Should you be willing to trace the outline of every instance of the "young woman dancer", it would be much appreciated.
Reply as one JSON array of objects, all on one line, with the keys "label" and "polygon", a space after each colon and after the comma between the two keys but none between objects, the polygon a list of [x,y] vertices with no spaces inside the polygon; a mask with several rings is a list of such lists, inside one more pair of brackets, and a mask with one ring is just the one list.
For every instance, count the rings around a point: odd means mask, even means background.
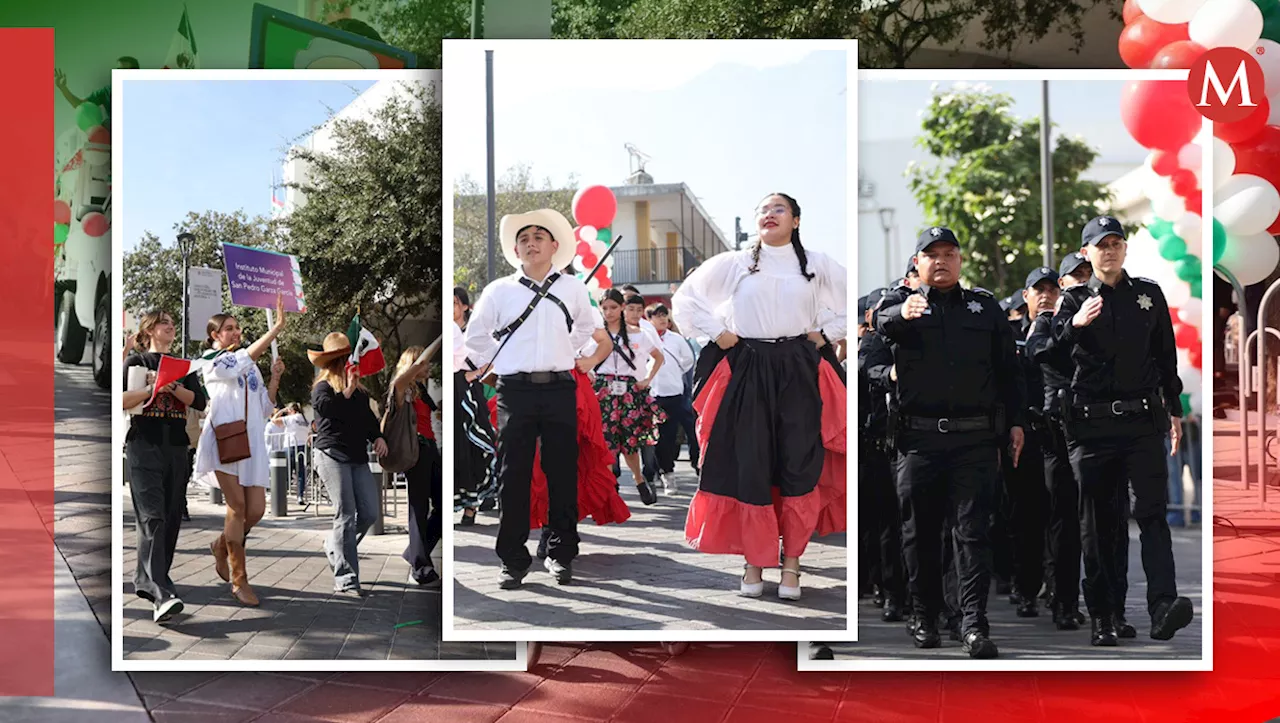
[{"label": "young woman dancer", "polygon": [[701,352],[697,368],[696,410],[700,416],[701,478],[685,522],[688,543],[703,552],[742,555],[747,559],[739,593],[754,598],[763,594],[763,568],[777,564],[782,539],[782,574],[778,592],[780,599],[800,599],[800,559],[812,535],[845,530],[845,391],[829,340],[846,336],[846,272],[842,266],[824,254],[806,250],[800,240],[800,207],[791,196],[773,193],[762,200],[756,210],[758,238],[752,248],[719,254],[700,266],[673,296],[674,315],[680,327],[713,340]]}]

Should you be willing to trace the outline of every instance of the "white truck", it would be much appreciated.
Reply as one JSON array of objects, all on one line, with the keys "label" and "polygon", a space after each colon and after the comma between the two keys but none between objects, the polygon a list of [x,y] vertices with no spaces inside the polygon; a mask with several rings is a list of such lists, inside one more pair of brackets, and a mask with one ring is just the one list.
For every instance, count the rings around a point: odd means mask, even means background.
[{"label": "white truck", "polygon": [[56,199],[65,201],[71,210],[69,233],[55,264],[56,358],[62,364],[79,365],[83,360],[86,343],[91,341],[93,377],[99,388],[109,388],[111,381],[110,323],[111,301],[111,148],[109,142],[94,142],[76,127],[64,137],[56,173]]}]

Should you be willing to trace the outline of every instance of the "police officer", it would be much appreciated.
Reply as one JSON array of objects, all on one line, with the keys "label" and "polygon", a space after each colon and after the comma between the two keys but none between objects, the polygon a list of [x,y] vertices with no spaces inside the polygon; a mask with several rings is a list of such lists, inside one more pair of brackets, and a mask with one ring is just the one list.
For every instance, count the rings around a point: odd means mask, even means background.
[{"label": "police officer", "polygon": [[1119,527],[1125,526],[1126,480],[1132,487],[1135,499],[1132,514],[1139,524],[1152,639],[1167,640],[1194,618],[1190,599],[1177,595],[1171,537],[1166,517],[1167,470],[1164,458],[1164,437],[1168,434],[1176,454],[1180,436],[1182,386],[1177,373],[1174,338],[1168,305],[1157,283],[1129,276],[1123,269],[1127,243],[1123,228],[1116,219],[1104,216],[1091,220],[1082,231],[1082,252],[1089,259],[1095,276],[1087,283],[1067,290],[1052,323],[1055,341],[1068,347],[1076,369],[1066,394],[1061,399],[1072,465],[1080,485],[1085,573],[1084,596],[1092,621],[1092,645],[1117,646],[1116,614],[1123,614],[1122,604],[1115,599],[1117,570],[1115,550]]},{"label": "police officer", "polygon": [[901,284],[912,290],[917,289],[921,282],[914,258],[909,263],[905,274]]},{"label": "police officer", "polygon": [[892,391],[891,371],[894,363],[893,354],[883,338],[869,328],[871,309],[886,293],[886,289],[876,289],[859,300],[859,314],[864,323],[859,328],[858,363],[859,410],[859,526],[862,557],[861,567],[867,571],[863,578],[876,587],[874,594],[877,605],[884,606],[880,617],[886,622],[902,621],[906,588],[902,558],[901,530],[891,457],[894,453],[888,446],[887,435],[888,409],[886,399]]},{"label": "police officer", "polygon": [[942,644],[936,621],[943,604],[941,557],[941,536],[948,517],[953,520],[962,622],[959,629],[963,649],[971,658],[992,658],[999,652],[990,638],[986,609],[990,583],[989,519],[998,477],[998,447],[1009,440],[1015,465],[1022,454],[1024,399],[1011,330],[994,297],[982,290],[965,290],[958,285],[962,262],[959,243],[951,229],[933,226],[918,238],[914,260],[922,280],[918,290],[899,288],[887,295],[874,315],[874,328],[891,342],[895,357],[894,371],[899,402],[889,421],[899,450],[898,490],[903,522],[903,541],[913,613],[919,618],[911,633],[916,647],[933,648]]},{"label": "police officer", "polygon": [[1062,290],[1087,282],[1091,275],[1091,268],[1083,255],[1077,252],[1065,257],[1060,266],[1055,285],[1049,285],[1047,275],[1029,286],[1026,292],[1033,322],[1022,354],[1040,367],[1043,394],[1037,399],[1033,390],[1028,391],[1029,403],[1040,405],[1045,428],[1042,437],[1043,471],[1048,494],[1046,530],[1045,585],[1054,623],[1059,630],[1076,631],[1083,617],[1078,610],[1079,599],[1081,546],[1080,537],[1079,488],[1071,468],[1058,397],[1068,386],[1074,369],[1069,350],[1056,344],[1052,335],[1052,318]]}]

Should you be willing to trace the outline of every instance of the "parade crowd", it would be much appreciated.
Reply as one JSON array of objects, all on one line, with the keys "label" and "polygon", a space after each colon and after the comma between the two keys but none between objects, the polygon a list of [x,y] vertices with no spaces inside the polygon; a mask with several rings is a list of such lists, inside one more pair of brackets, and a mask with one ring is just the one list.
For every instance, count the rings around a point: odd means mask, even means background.
[{"label": "parade crowd", "polygon": [[964,257],[960,241],[950,229],[934,226],[921,233],[904,279],[858,300],[860,594],[872,596],[885,622],[906,621],[906,633],[917,648],[939,648],[945,632],[971,658],[986,659],[999,655],[987,613],[994,578],[995,595],[1008,596],[1019,618],[1039,618],[1043,600],[1056,631],[1075,631],[1088,624],[1090,646],[1116,646],[1139,633],[1126,614],[1130,519],[1137,523],[1147,595],[1144,619],[1153,640],[1168,640],[1193,621],[1192,601],[1178,593],[1168,514],[1170,459],[1179,454],[1184,418],[1170,310],[1158,285],[1125,272],[1126,235],[1117,219],[1098,216],[1083,228],[1080,252],[1068,254],[1057,271],[1043,266],[1028,274],[1022,291],[1000,303],[988,291],[959,285]]},{"label": "parade crowd", "polygon": [[[535,554],[558,584],[570,584],[580,547],[578,524],[589,517],[598,525],[624,523],[631,515],[622,491],[621,469],[629,469],[639,503],[650,506],[658,500],[657,486],[668,496],[691,496],[684,528],[685,542],[701,552],[737,556],[744,561],[738,593],[752,598],[764,595],[766,569],[780,568],[776,593],[780,600],[801,599],[801,558],[811,538],[845,530],[845,389],[841,350],[847,326],[845,269],[827,255],[805,248],[800,241],[800,207],[786,194],[770,194],[756,207],[757,241],[748,248],[720,253],[689,271],[668,305],[646,302],[634,287],[606,288],[594,294],[573,269],[574,231],[565,216],[548,208],[501,218],[499,241],[513,273],[488,284],[472,309],[466,289],[455,289],[455,508],[462,511],[460,525],[474,525],[477,511],[498,507],[499,587],[519,589],[534,563],[526,544],[531,530],[541,530]],[[698,481],[697,490],[681,490],[673,476],[682,431]]]},{"label": "parade crowd", "polygon": [[[333,524],[323,543],[337,594],[363,595],[357,546],[380,514],[379,481],[370,470],[370,449],[387,471],[404,473],[408,485],[409,541],[403,557],[409,566],[409,584],[438,586],[440,578],[429,555],[442,537],[442,467],[431,422],[435,404],[427,391],[430,362],[441,342],[404,349],[392,374],[381,420],[376,414],[368,391],[361,380],[382,370],[383,364],[361,363],[348,333],[328,333],[320,350],[307,351],[316,372],[309,401],[315,419],[307,421],[301,403],[284,403],[277,394],[285,362],[276,357],[265,381],[258,365],[288,323],[281,298],[272,328],[246,346],[236,317],[218,313],[207,322],[206,350],[176,382],[159,379],[162,357],[169,356],[178,332],[172,315],[162,309],[143,314],[125,352],[123,409],[131,411],[125,451],[136,526],[135,593],[153,604],[153,621],[163,624],[182,612],[183,604],[169,573],[184,519],[188,481],[221,491],[226,509],[222,532],[209,546],[214,569],[240,605],[257,606],[261,601],[249,583],[247,539],[264,515],[270,479],[270,449],[287,448],[298,464],[298,502],[305,495],[305,464],[311,462],[334,509]],[[141,383],[129,384],[138,366],[146,370]]]}]

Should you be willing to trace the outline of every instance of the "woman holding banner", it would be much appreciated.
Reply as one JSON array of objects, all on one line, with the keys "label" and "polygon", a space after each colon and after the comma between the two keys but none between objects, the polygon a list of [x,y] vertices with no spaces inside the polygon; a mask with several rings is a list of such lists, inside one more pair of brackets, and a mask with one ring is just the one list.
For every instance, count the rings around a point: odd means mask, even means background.
[{"label": "woman holding banner", "polygon": [[[206,362],[201,369],[209,399],[209,412],[196,453],[195,477],[204,484],[221,490],[227,507],[223,532],[211,545],[217,575],[231,584],[233,596],[244,605],[255,606],[260,602],[248,583],[244,543],[249,531],[265,514],[265,496],[270,478],[264,431],[275,407],[277,391],[284,366],[283,360],[275,359],[269,384],[263,384],[257,363],[286,326],[283,298],[278,296],[274,326],[247,348],[240,348],[242,332],[236,318],[227,314],[214,315],[207,324],[209,352],[202,358]],[[237,453],[235,441],[243,433],[247,456]]]},{"label": "woman holding banner", "polygon": [[162,357],[168,352],[177,334],[172,315],[156,309],[143,316],[132,342],[134,351],[124,361],[126,391],[131,371],[136,367],[145,368],[145,388],[123,393],[123,407],[128,410],[144,405],[131,419],[126,441],[126,461],[130,469],[130,491],[134,507],[137,561],[134,579],[135,594],[153,603],[153,621],[163,624],[184,608],[169,574],[185,508],[186,487],[189,476],[189,442],[185,429],[188,409],[203,410],[207,401],[198,380],[192,374],[156,389],[155,384]]}]

